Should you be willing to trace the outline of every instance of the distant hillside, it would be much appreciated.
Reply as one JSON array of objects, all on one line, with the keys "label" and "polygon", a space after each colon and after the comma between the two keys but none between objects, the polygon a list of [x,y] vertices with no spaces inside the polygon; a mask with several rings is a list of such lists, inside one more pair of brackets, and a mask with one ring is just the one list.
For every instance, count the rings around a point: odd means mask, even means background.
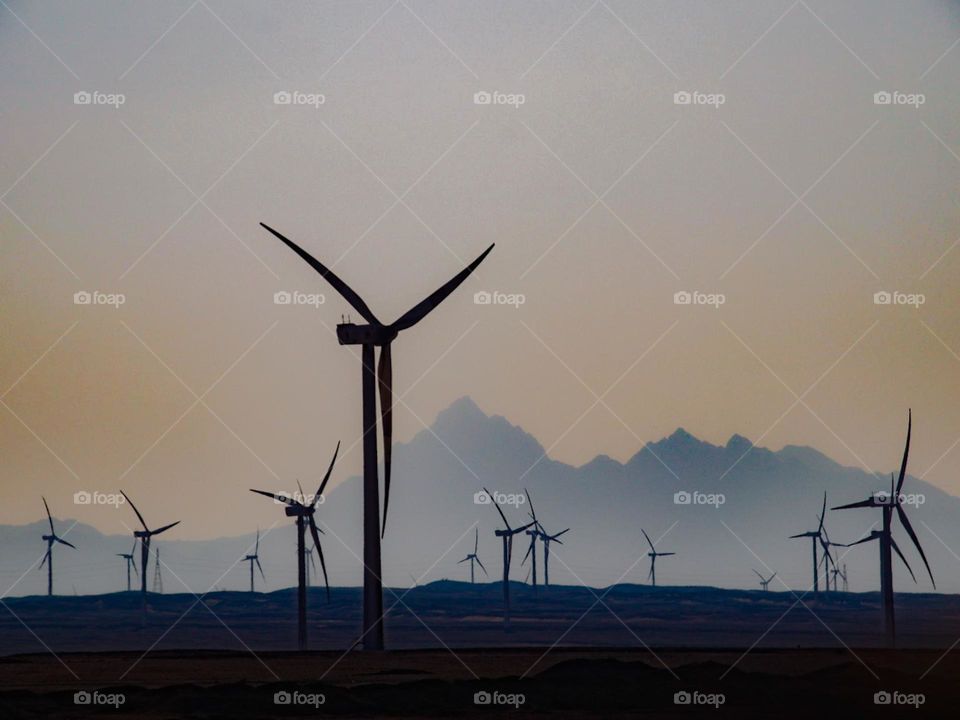
[{"label": "distant hillside", "polygon": [[[748,439],[735,435],[722,447],[703,442],[683,430],[645,446],[624,464],[603,455],[578,468],[548,458],[538,440],[500,416],[487,416],[468,398],[462,398],[438,415],[430,429],[395,447],[393,490],[384,551],[385,580],[392,585],[409,586],[411,574],[425,581],[468,578],[468,566],[455,564],[472,548],[473,523],[480,527],[480,556],[492,577],[501,574],[500,543],[492,534],[500,519],[492,506],[474,503],[474,495],[484,485],[494,492],[517,493],[530,489],[540,519],[551,533],[571,526],[563,545],[553,545],[550,571],[553,582],[602,586],[618,582],[646,582],[647,561],[641,526],[655,539],[669,530],[658,548],[678,554],[657,564],[659,583],[753,588],[756,579],[751,570],[767,564],[794,588],[810,585],[810,542],[786,537],[815,527],[824,490],[831,505],[861,499],[884,486],[884,479],[838,464],[812,448],[789,446],[777,452],[752,447]],[[209,541],[157,542],[164,564],[164,589],[170,591],[247,588],[249,581],[247,564],[232,566],[253,544],[253,535]],[[67,536],[80,549],[56,548],[57,592],[89,593],[118,590],[125,585],[124,563],[115,553],[130,551],[131,537],[105,536],[80,523]],[[933,567],[939,591],[960,592],[957,558],[946,547],[960,549],[960,500],[910,476],[905,491],[924,495],[925,504],[907,509]],[[343,586],[361,583],[360,478],[352,478],[332,491],[318,513],[327,532],[324,547],[332,584]],[[44,522],[21,526],[0,526],[0,580],[12,596],[44,592],[45,574],[29,567],[42,559]],[[257,586],[270,590],[295,584],[293,527],[278,513],[278,526],[265,534],[260,549],[267,582],[257,576]],[[876,511],[828,512],[827,527],[833,541],[850,542],[863,536],[880,517]],[[875,589],[878,575],[878,550],[872,543],[853,548],[845,558],[853,590]],[[899,565],[895,580],[898,591],[931,590],[919,558],[901,531],[899,543],[921,582],[915,587]],[[675,504],[677,491],[724,495],[721,506]],[[516,542],[513,578],[523,580],[528,569],[519,565],[527,547]],[[504,511],[513,523],[523,523],[527,509],[507,507]],[[74,521],[58,520],[58,530],[66,530]]]}]

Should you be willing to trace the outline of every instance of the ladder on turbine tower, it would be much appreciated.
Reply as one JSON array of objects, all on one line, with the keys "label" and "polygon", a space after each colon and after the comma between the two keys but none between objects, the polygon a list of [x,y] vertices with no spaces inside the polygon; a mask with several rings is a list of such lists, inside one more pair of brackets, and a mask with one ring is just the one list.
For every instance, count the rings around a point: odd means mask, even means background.
[{"label": "ladder on turbine tower", "polygon": [[163,590],[161,568],[159,557],[159,549],[157,547],[155,557],[155,571],[153,581],[153,592],[162,594]]}]

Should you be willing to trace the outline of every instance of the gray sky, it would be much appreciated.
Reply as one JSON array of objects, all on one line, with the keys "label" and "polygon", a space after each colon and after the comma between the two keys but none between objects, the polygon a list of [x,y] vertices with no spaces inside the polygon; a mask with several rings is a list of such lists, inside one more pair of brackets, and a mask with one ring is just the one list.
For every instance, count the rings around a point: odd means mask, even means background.
[{"label": "gray sky", "polygon": [[[0,10],[0,127],[5,152],[0,157],[0,387],[1,523],[37,519],[40,491],[55,498],[64,517],[73,491],[128,489],[158,518],[181,517],[180,538],[246,532],[272,510],[240,494],[246,487],[318,477],[337,438],[345,441],[336,481],[360,470],[358,355],[337,345],[332,330],[347,307],[306,266],[256,225],[265,220],[334,266],[383,319],[394,319],[494,241],[498,248],[463,289],[395,345],[396,439],[404,442],[462,394],[531,431],[557,459],[580,465],[601,452],[622,460],[679,426],[714,443],[738,432],[767,447],[808,443],[848,465],[889,471],[899,460],[907,406],[916,414],[912,472],[953,493],[960,491],[960,305],[957,301],[960,227],[960,7],[947,1],[883,2],[436,2],[8,2]],[[475,305],[472,294],[482,290],[524,294],[522,307]],[[321,307],[275,305],[279,290],[325,293]],[[74,292],[124,294],[122,307],[74,305]],[[722,307],[675,305],[678,290],[724,295]],[[123,93],[123,106],[73,104],[75,92]],[[878,290],[924,295],[919,307],[874,304]],[[477,91],[523,94],[522,106],[474,104]],[[276,105],[275,92],[323,94],[323,105]],[[724,95],[721,106],[674,104],[679,91]],[[880,91],[924,95],[922,106],[874,104]],[[84,517],[106,531],[120,530],[110,510],[89,509]],[[228,504],[230,512],[209,516],[203,503]]]}]

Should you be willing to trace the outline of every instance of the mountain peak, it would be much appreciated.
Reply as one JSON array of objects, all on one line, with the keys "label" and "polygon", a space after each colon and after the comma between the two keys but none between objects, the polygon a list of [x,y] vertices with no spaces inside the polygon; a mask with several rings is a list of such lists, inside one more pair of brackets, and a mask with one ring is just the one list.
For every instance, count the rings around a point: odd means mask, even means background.
[{"label": "mountain peak", "polygon": [[750,440],[743,436],[735,433],[729,439],[726,445],[726,450],[745,452],[751,448],[753,444]]},{"label": "mountain peak", "polygon": [[439,425],[454,422],[467,422],[473,420],[484,420],[489,418],[477,405],[473,399],[469,396],[462,396],[456,400],[438,414],[435,421],[435,425]]}]

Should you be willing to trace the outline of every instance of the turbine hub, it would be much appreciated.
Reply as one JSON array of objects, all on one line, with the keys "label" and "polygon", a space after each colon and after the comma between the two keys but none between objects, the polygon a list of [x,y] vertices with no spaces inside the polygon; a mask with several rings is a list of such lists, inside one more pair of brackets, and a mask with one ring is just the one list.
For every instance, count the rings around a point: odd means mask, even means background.
[{"label": "turbine hub", "polygon": [[397,337],[397,332],[388,327],[368,324],[360,325],[352,323],[342,323],[337,326],[337,336],[340,345],[367,345],[382,346],[388,344]]}]

